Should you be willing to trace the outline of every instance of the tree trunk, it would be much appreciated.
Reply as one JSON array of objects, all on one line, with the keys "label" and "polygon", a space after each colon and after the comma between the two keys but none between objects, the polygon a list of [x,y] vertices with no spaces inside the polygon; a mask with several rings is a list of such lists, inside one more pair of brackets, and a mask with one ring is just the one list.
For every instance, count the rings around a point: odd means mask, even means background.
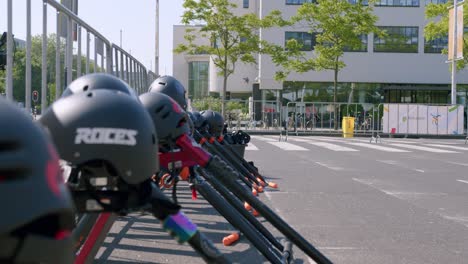
[{"label": "tree trunk", "polygon": [[226,72],[225,72],[223,77],[223,87],[221,95],[221,113],[224,118],[225,114],[226,97],[227,83],[228,77]]}]

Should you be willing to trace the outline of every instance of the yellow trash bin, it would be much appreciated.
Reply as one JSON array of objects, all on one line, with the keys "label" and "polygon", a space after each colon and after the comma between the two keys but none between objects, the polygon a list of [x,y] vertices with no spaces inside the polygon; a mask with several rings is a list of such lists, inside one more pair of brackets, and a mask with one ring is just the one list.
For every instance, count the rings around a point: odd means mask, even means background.
[{"label": "yellow trash bin", "polygon": [[354,133],[354,124],[355,118],[353,117],[343,117],[342,123],[343,137],[346,138],[352,138]]}]

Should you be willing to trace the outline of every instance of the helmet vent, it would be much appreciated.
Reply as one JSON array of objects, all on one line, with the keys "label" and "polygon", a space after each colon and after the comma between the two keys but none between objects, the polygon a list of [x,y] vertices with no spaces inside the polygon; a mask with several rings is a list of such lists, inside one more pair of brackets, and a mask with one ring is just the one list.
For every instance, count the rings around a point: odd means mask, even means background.
[{"label": "helmet vent", "polygon": [[164,113],[162,116],[163,119],[167,118],[170,114],[169,110],[168,112]]},{"label": "helmet vent", "polygon": [[88,84],[87,86],[86,84],[83,88],[83,91],[87,91],[89,88]]},{"label": "helmet vent", "polygon": [[9,168],[3,168],[5,169],[0,169],[0,182],[3,181],[7,181],[20,180],[26,178],[26,175],[28,175],[28,170],[24,168],[13,168],[15,169]]},{"label": "helmet vent", "polygon": [[10,142],[0,142],[0,153],[3,152],[13,151],[18,149],[20,146],[21,145],[17,142],[13,142],[9,141]]},{"label": "helmet vent", "polygon": [[157,113],[161,112],[165,106],[163,105],[159,107],[154,111]]},{"label": "helmet vent", "polygon": [[93,93],[90,93],[86,96],[88,97],[92,97],[93,95]]},{"label": "helmet vent", "polygon": [[165,86],[167,84],[164,82],[159,82],[158,84]]}]

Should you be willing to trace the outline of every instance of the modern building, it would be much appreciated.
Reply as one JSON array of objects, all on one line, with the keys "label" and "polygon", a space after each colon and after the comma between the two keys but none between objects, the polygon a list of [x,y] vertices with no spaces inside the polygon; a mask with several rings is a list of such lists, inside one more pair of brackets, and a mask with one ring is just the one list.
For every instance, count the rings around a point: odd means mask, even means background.
[{"label": "modern building", "polygon": [[[388,32],[385,40],[371,34],[363,36],[361,49],[345,53],[343,60],[347,66],[339,72],[338,102],[373,103],[387,102],[394,103],[420,103],[443,104],[450,103],[451,83],[451,75],[446,55],[441,55],[441,50],[447,47],[447,38],[431,42],[424,41],[424,28],[427,22],[424,12],[426,4],[433,2],[445,2],[445,0],[379,0],[373,11],[379,18],[377,25]],[[257,65],[238,64],[236,72],[230,77],[227,88],[231,98],[245,98],[251,96],[257,83],[264,99],[271,100],[280,97],[293,101],[299,101],[304,97],[303,101],[326,102],[333,101],[333,71],[312,71],[305,73],[291,73],[285,82],[278,82],[273,79],[277,69],[268,55],[259,55]],[[190,55],[174,53],[173,73],[188,89],[191,98],[202,98],[210,93],[219,93],[222,88],[222,80],[216,73],[216,69],[208,54]],[[286,19],[296,13],[299,6],[305,2],[311,2],[315,0],[233,0],[237,5],[238,14],[253,12],[262,17],[274,10],[280,10]],[[315,38],[306,28],[297,25],[290,27],[265,29],[261,31],[261,39],[283,46],[287,40],[294,38],[303,44],[304,51],[312,56]],[[465,104],[468,90],[468,70],[457,72],[458,103]],[[185,26],[175,25],[174,30],[174,47],[184,42]],[[208,43],[206,39],[198,39],[197,41]],[[399,39],[396,46],[392,39]]]}]

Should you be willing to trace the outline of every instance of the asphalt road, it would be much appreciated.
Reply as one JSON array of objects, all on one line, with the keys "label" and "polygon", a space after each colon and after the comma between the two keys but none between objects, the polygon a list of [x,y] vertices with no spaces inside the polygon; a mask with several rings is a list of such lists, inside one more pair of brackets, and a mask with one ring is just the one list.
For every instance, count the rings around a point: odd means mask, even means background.
[{"label": "asphalt road", "polygon": [[[279,142],[276,136],[253,136],[245,158],[253,161],[263,175],[279,184],[280,189],[267,191],[261,198],[291,225],[335,263],[468,263],[468,165],[468,147],[463,140],[419,139],[382,139],[382,143],[371,143],[365,138],[348,139],[320,137],[289,137],[288,142]],[[98,257],[97,263],[203,263],[186,245],[179,245],[167,236],[158,223],[147,216],[129,216],[116,223]],[[225,247],[220,243],[223,236],[231,232],[231,227],[203,199],[191,200],[188,190],[181,187],[184,210],[217,245],[225,253],[237,263],[257,263],[265,261],[248,243],[243,237],[234,247]],[[295,247],[296,263],[314,263]]]}]

